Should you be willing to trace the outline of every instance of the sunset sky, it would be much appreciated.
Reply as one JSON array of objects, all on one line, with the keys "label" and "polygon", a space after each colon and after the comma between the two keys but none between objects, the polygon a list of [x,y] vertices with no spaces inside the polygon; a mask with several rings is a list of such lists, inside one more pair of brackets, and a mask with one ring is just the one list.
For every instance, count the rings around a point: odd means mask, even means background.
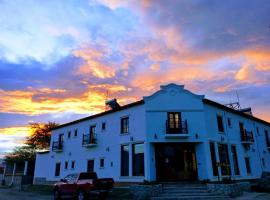
[{"label": "sunset sky", "polygon": [[21,144],[28,131],[28,122],[43,122],[52,121],[63,123],[99,112],[104,110],[104,102],[106,98],[117,98],[121,105],[138,100],[158,89],[159,85],[173,82],[179,84],[184,84],[186,88],[198,94],[205,94],[207,98],[223,103],[237,101],[236,92],[239,94],[241,107],[252,107],[254,115],[270,122],[270,0],[229,0],[225,1],[215,0],[144,0],[140,1],[114,0],[57,0],[0,0],[0,155]]}]

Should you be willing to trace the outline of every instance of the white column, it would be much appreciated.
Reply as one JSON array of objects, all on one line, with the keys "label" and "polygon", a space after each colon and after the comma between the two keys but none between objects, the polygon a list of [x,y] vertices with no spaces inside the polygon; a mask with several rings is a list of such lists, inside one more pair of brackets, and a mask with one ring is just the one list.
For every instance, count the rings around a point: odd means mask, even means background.
[{"label": "white column", "polygon": [[16,163],[14,161],[13,170],[12,179],[10,184],[12,187],[14,180],[14,178],[16,170]]},{"label": "white column", "polygon": [[25,161],[24,168],[24,175],[26,176],[27,175],[28,167],[28,161]]},{"label": "white column", "polygon": [[133,152],[132,147],[132,143],[130,143],[129,146],[129,176],[132,176],[132,154]]},{"label": "white column", "polygon": [[151,144],[147,142],[145,142],[144,145],[144,176],[146,180],[150,181],[151,179],[151,175],[152,159],[151,151],[150,147],[151,149]]}]

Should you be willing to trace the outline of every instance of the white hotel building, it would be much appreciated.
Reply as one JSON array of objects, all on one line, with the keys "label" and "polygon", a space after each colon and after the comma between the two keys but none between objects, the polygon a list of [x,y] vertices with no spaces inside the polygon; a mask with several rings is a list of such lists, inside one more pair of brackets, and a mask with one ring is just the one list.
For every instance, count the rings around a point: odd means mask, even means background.
[{"label": "white hotel building", "polygon": [[138,101],[121,107],[116,103],[112,104],[112,109],[107,111],[58,126],[52,132],[50,151],[37,153],[35,172],[35,182],[44,181],[56,181],[70,173],[90,171],[96,171],[99,177],[112,177],[117,182],[139,182],[144,180],[153,181],[209,180],[214,181],[220,178],[229,178],[237,180],[244,179],[258,179],[264,171],[270,172],[270,123],[238,110],[236,110],[207,99],[203,96],[194,94],[179,85],[170,84],[162,87],[159,91]]}]

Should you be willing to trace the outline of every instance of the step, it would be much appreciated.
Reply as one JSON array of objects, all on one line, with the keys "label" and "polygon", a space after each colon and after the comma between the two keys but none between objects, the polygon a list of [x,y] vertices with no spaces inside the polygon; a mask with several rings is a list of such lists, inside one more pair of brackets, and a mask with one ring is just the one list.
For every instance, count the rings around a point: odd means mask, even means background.
[{"label": "step", "polygon": [[159,197],[161,196],[157,197],[152,197],[149,199],[154,200],[196,200],[200,199],[215,200],[223,200],[228,199],[226,200],[232,199],[228,196],[213,195],[205,196],[197,196],[193,195],[195,196],[175,197],[167,196]]},{"label": "step", "polygon": [[211,191],[204,189],[197,190],[193,190],[181,189],[182,190],[176,189],[173,190],[169,189],[171,190],[165,189],[164,188],[162,192],[165,193],[191,193],[189,192],[196,193],[208,193]]},{"label": "step", "polygon": [[183,190],[181,189],[186,190],[207,190],[207,187],[201,186],[203,187],[183,187],[169,186],[170,187],[166,186],[163,186],[163,189],[172,190],[176,189],[179,190]]},{"label": "step", "polygon": [[207,192],[209,193],[172,193],[174,194],[166,193],[162,193],[158,195],[161,197],[167,196],[169,197],[173,196],[175,197],[182,196],[180,197],[191,196],[211,196],[222,195],[218,193],[211,193]]}]

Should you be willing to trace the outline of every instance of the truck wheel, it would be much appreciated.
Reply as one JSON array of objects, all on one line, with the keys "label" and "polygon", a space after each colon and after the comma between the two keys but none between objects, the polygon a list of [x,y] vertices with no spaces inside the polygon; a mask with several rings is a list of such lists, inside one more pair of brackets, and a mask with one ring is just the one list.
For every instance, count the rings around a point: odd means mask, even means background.
[{"label": "truck wheel", "polygon": [[86,200],[87,199],[86,196],[82,190],[81,189],[78,193],[77,198],[77,200]]},{"label": "truck wheel", "polygon": [[61,194],[57,188],[55,191],[54,189],[54,200],[61,200]]},{"label": "truck wheel", "polygon": [[105,194],[107,193],[101,193],[98,197],[99,200],[106,200],[107,195]]}]

